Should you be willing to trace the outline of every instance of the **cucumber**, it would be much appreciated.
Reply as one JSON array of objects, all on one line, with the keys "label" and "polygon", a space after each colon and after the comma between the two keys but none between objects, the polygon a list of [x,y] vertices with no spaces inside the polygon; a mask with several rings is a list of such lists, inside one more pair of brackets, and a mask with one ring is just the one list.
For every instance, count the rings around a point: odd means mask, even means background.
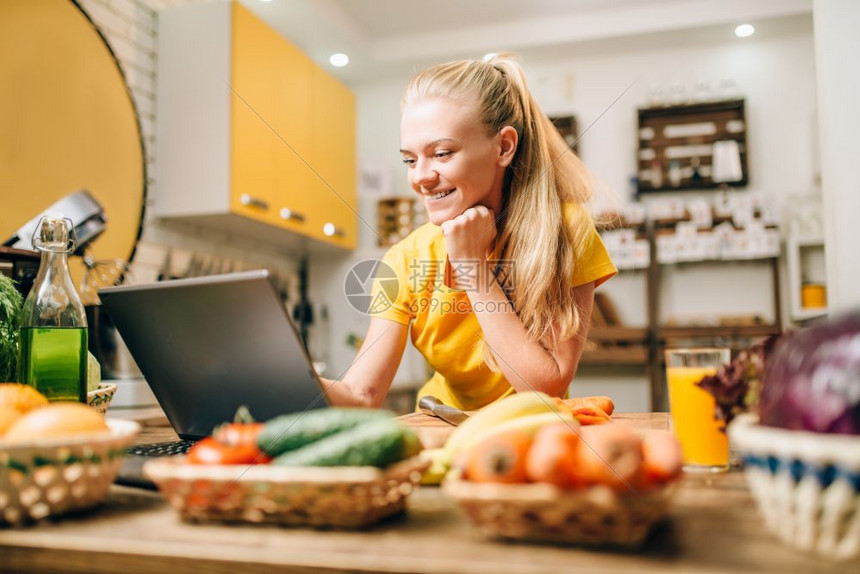
[{"label": "cucumber", "polygon": [[266,422],[258,437],[258,445],[262,451],[273,457],[297,449],[331,435],[369,421],[383,419],[393,419],[394,415],[391,411],[357,408],[328,408],[280,416]]},{"label": "cucumber", "polygon": [[283,466],[373,466],[383,468],[392,463],[402,460],[410,450],[408,446],[413,444],[412,433],[402,427],[394,419],[380,419],[362,423],[355,427],[324,438],[298,449],[286,453],[274,459],[271,464]]}]

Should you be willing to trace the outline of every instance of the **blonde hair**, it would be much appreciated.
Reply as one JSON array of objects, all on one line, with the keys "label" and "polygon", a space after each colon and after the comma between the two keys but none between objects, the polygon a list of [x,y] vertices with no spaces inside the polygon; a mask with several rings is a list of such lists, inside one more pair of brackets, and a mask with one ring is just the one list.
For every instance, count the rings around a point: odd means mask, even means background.
[{"label": "blonde hair", "polygon": [[[491,137],[507,126],[513,127],[518,135],[518,145],[513,161],[506,170],[501,213],[497,214],[499,229],[495,251],[501,261],[514,262],[498,278],[526,329],[529,340],[541,342],[546,348],[555,349],[558,343],[573,336],[579,327],[580,317],[569,283],[586,236],[593,224],[587,209],[579,209],[572,226],[566,225],[563,212],[565,203],[584,204],[591,198],[591,180],[588,172],[532,97],[522,69],[512,53],[504,53],[482,60],[465,60],[435,66],[418,74],[407,87],[402,97],[402,107],[421,98],[438,97],[475,101],[478,105],[479,119]],[[495,358],[485,344],[484,353],[485,361],[492,370],[499,370]]]}]

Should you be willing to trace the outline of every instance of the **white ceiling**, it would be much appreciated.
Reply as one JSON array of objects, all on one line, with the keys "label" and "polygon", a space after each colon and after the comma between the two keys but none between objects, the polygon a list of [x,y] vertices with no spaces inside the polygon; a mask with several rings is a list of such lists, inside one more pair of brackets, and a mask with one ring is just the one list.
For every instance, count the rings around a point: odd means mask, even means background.
[{"label": "white ceiling", "polygon": [[[682,46],[698,43],[732,41],[734,26],[747,22],[757,25],[757,37],[812,30],[812,0],[437,0],[431,1],[381,0],[239,0],[321,64],[353,86],[374,79],[406,74],[434,63],[462,57],[479,57],[488,51],[514,50],[526,59],[572,58],[582,54],[640,50],[661,46]],[[346,68],[331,68],[327,58],[334,52],[346,52],[352,60]],[[159,0],[164,3],[186,3],[206,0]]]},{"label": "white ceiling", "polygon": [[470,27],[511,22],[526,18],[547,17],[603,10],[609,4],[615,8],[660,3],[660,0],[466,0],[437,0],[433,2],[385,0],[331,0],[363,30],[372,37],[376,38],[414,34],[421,34],[429,30],[461,29]]}]

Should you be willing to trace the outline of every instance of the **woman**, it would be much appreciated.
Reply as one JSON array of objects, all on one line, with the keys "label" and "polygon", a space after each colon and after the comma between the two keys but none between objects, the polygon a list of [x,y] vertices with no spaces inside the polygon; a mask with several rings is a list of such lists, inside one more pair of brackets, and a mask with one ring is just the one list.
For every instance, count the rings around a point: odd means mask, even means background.
[{"label": "woman", "polygon": [[328,396],[334,404],[377,406],[382,402],[397,370],[411,325],[412,341],[437,373],[420,389],[419,396],[434,395],[444,403],[466,410],[475,410],[513,392],[537,390],[563,397],[577,369],[589,325],[595,287],[617,273],[583,205],[591,196],[586,170],[532,98],[520,65],[507,53],[483,61],[462,61],[436,66],[415,76],[402,98],[401,151],[412,189],[423,199],[430,221],[388,251],[383,261],[398,274],[397,289],[389,289],[391,282],[375,284],[373,300],[391,303],[373,311],[369,330],[358,356],[341,381],[329,381]]}]

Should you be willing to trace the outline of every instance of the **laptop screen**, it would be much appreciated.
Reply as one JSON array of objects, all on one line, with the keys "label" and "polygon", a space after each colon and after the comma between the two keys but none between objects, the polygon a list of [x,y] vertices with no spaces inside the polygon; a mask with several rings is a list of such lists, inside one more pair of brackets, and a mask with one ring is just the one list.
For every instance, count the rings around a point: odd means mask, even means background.
[{"label": "laptop screen", "polygon": [[238,407],[246,404],[255,420],[263,421],[282,414],[327,406],[318,377],[291,321],[266,272],[261,270],[148,284],[105,288],[98,291],[101,301],[176,432],[183,438],[199,438],[211,434],[215,425],[232,420]]}]

